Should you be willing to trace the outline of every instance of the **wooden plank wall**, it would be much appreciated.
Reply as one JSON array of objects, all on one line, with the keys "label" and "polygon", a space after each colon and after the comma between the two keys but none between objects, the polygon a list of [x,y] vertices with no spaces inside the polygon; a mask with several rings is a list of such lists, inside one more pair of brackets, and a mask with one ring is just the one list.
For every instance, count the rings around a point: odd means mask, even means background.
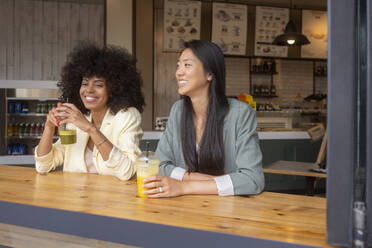
[{"label": "wooden plank wall", "polygon": [[61,68],[65,62],[68,54],[80,41],[87,40],[93,41],[100,45],[104,45],[104,0],[87,1],[83,0],[55,1],[51,0],[0,0],[0,31],[2,35],[0,37],[0,79],[7,80],[59,80]]}]

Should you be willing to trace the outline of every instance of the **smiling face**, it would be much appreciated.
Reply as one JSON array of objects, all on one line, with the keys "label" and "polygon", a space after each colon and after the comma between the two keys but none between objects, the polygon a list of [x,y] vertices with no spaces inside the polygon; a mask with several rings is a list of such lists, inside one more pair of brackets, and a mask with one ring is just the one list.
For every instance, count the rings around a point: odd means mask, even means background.
[{"label": "smiling face", "polygon": [[178,84],[178,93],[181,95],[185,95],[191,97],[195,95],[205,95],[208,91],[209,83],[212,79],[212,76],[204,71],[203,65],[201,61],[195,56],[191,49],[187,48],[182,53],[178,61],[177,65],[176,76]]},{"label": "smiling face", "polygon": [[94,76],[89,78],[85,77],[82,80],[80,90],[80,97],[85,107],[86,108],[93,112],[104,111],[107,109],[108,95],[108,93],[106,83],[106,79]]}]

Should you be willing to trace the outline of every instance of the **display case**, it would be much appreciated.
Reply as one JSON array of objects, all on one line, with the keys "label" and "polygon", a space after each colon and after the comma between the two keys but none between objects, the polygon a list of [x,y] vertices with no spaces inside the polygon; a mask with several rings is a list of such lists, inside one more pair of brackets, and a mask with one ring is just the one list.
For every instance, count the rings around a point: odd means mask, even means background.
[{"label": "display case", "polygon": [[[0,137],[1,141],[0,154],[0,164],[34,164],[33,153],[34,155],[34,147],[38,144],[42,134],[46,117],[50,109],[56,106],[58,101],[59,93],[56,86],[56,82],[50,81],[2,81],[1,88],[2,94],[1,94],[3,106],[1,113],[1,132]],[[54,140],[57,140],[57,135],[55,135]]]}]

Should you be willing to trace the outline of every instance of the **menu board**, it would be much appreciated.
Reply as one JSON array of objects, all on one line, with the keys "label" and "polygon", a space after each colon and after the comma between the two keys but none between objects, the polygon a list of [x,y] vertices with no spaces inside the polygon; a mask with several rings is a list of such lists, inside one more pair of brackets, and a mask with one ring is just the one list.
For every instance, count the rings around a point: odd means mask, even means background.
[{"label": "menu board", "polygon": [[288,48],[285,46],[279,46],[271,45],[276,36],[284,33],[287,24],[289,20],[289,9],[283,8],[256,6],[256,16],[255,39],[255,49],[254,54],[257,56],[288,57]]},{"label": "menu board", "polygon": [[308,37],[310,44],[301,47],[301,57],[306,58],[320,58],[327,59],[328,34],[328,30],[327,13],[326,11],[302,10],[302,33]]},{"label": "menu board", "polygon": [[230,4],[218,3],[213,3],[213,14],[212,37],[212,41],[219,45],[224,54],[239,55],[246,55],[247,26],[247,6],[245,5]]},{"label": "menu board", "polygon": [[201,9],[201,2],[197,1],[166,0],[164,2],[164,8],[163,41],[163,50],[166,51],[180,52],[183,48],[183,43],[190,40],[195,39],[200,39],[200,31]]}]

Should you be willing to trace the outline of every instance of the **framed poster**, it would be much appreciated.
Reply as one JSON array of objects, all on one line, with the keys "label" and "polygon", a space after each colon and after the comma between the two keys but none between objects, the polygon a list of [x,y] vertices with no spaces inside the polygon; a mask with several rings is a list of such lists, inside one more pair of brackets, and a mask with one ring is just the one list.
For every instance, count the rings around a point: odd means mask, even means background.
[{"label": "framed poster", "polygon": [[302,10],[302,33],[308,37],[310,44],[301,47],[301,57],[306,58],[316,58],[327,59],[328,45],[328,22],[327,20],[328,16],[326,11]]},{"label": "framed poster", "polygon": [[182,50],[184,42],[194,39],[200,39],[200,31],[201,9],[201,2],[197,1],[169,0],[164,0],[164,12],[163,35],[163,51],[178,52]]},{"label": "framed poster", "polygon": [[246,55],[247,26],[247,6],[245,5],[230,4],[218,3],[213,3],[212,34],[212,42],[213,42],[219,45],[224,54],[237,55]]},{"label": "framed poster", "polygon": [[285,46],[279,46],[271,45],[276,36],[284,33],[287,24],[289,20],[289,9],[285,8],[267,7],[260,6],[256,6],[256,14],[255,37],[255,41],[254,54],[257,56],[284,57],[288,57],[288,48]]}]

